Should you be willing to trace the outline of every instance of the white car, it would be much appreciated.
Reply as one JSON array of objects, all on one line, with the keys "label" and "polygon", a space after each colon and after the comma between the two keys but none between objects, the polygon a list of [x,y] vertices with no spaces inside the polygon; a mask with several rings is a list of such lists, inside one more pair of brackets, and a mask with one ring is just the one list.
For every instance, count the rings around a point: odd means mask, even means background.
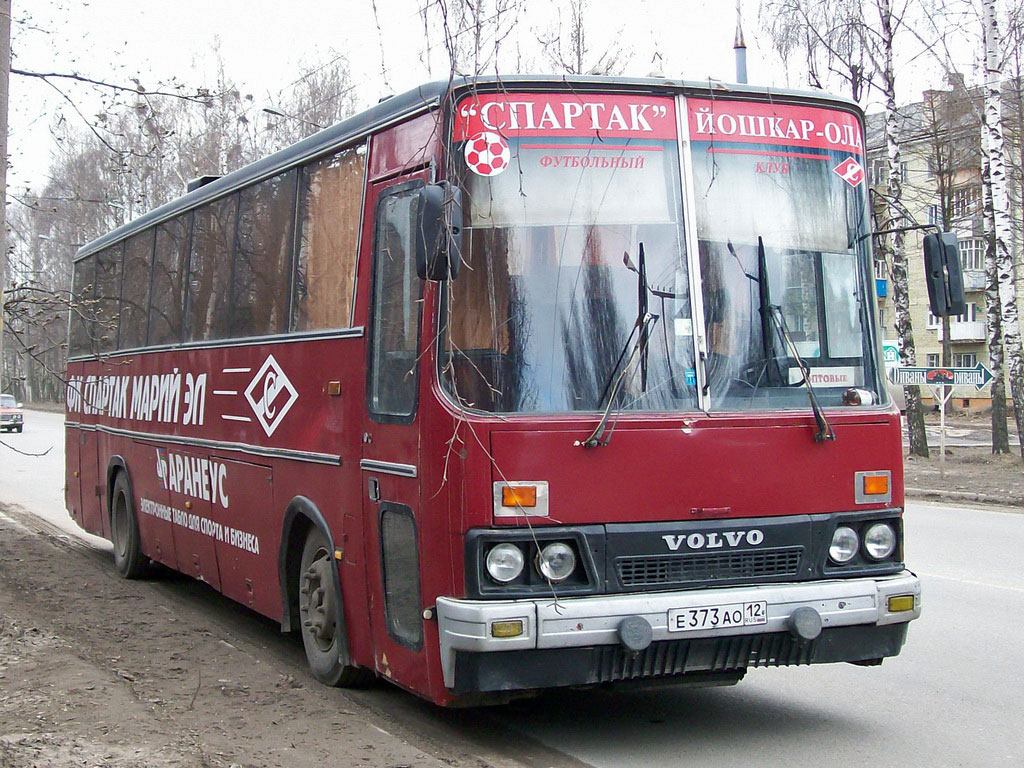
[{"label": "white car", "polygon": [[22,403],[16,401],[16,400],[11,394],[0,394],[0,431],[15,431],[19,433],[23,431],[23,418]]}]

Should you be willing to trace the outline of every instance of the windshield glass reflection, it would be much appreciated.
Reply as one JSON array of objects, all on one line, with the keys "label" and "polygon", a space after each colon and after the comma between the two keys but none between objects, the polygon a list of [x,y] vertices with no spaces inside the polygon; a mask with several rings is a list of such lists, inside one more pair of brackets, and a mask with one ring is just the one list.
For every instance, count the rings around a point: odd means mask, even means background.
[{"label": "windshield glass reflection", "polygon": [[[604,408],[609,381],[628,367],[615,396],[615,408],[633,411],[670,411],[696,408],[692,320],[690,310],[687,265],[680,220],[678,154],[675,142],[622,139],[611,142],[574,138],[534,148],[528,141],[509,141],[513,165],[506,173],[489,177],[467,172],[463,179],[467,208],[462,272],[449,287],[447,353],[444,379],[451,393],[466,406],[494,412],[596,411]],[[649,312],[658,318],[649,322],[645,355],[630,354],[640,314],[640,281],[635,269],[641,242],[645,248]],[[646,362],[646,383],[639,369]]]}]

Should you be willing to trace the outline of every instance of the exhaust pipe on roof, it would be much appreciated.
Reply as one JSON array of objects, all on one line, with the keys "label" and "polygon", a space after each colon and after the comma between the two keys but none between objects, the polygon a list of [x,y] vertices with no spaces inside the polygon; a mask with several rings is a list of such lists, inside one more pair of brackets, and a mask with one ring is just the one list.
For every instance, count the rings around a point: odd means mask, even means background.
[{"label": "exhaust pipe on roof", "polygon": [[741,17],[740,0],[737,0],[736,7],[736,13],[737,23],[734,43],[734,47],[736,63],[736,82],[740,84],[747,84],[746,46],[745,46],[741,24]]}]

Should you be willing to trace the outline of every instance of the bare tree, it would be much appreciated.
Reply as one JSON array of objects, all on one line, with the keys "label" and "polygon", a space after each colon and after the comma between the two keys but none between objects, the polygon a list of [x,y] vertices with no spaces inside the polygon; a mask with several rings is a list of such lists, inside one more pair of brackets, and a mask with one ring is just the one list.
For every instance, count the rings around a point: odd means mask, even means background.
[{"label": "bare tree", "polygon": [[[994,452],[1009,452],[1006,419],[1004,362],[1009,354],[1005,347],[996,260],[995,221],[987,144],[985,88],[970,89],[973,125],[981,128],[981,137],[974,136],[974,144],[981,147],[981,196],[983,203],[983,228],[985,240],[987,340],[991,364],[995,378],[992,384],[992,436]],[[1010,207],[1011,239],[1008,247],[1019,255],[1024,238],[1024,221],[1013,219],[1014,193],[1019,211],[1024,180],[1024,103],[1021,92],[1022,74],[1021,44],[1024,39],[1024,2],[1020,0],[1005,0],[1007,27],[1005,52],[1000,54],[1001,70],[1012,72],[1011,80],[999,83],[1002,96],[999,108],[1003,133],[1007,146],[1004,152],[1007,192]],[[956,71],[954,56],[948,43],[952,39],[976,38],[983,69],[987,58],[984,9],[974,0],[929,0],[922,16],[922,32],[916,33],[925,50],[948,75]],[[1022,274],[1019,265],[1016,269],[1016,294],[1020,295]],[[1010,148],[1017,147],[1016,156]]]},{"label": "bare tree", "polygon": [[[991,410],[992,454],[1004,454],[1010,451],[1007,424],[1003,340],[994,224],[993,205],[991,193],[991,178],[988,154],[985,150],[981,154],[983,210],[985,239],[985,269],[986,325],[990,368],[994,376],[991,386],[992,405]],[[987,133],[983,131],[983,145]]]},{"label": "bare tree", "polygon": [[355,92],[356,84],[352,78],[347,59],[338,54],[323,64],[306,67],[298,78],[278,94],[274,102],[275,109],[262,109],[267,119],[267,135],[275,143],[284,145],[296,142],[317,131],[354,114],[356,110]]},{"label": "bare tree", "polygon": [[[894,229],[904,218],[901,149],[899,139],[899,118],[896,105],[896,69],[894,54],[897,35],[905,28],[908,0],[897,8],[888,0],[768,0],[762,10],[762,16],[767,22],[777,49],[785,60],[798,51],[807,57],[807,67],[813,82],[820,84],[819,75],[822,67],[843,81],[855,100],[861,100],[873,88],[884,100],[884,141],[888,175],[883,208],[875,207],[877,230]],[[889,264],[892,281],[892,297],[896,317],[895,328],[900,344],[901,363],[905,366],[916,365],[916,353],[910,309],[907,262],[903,232],[897,231],[878,243]],[[911,454],[928,457],[928,448],[919,386],[908,386],[904,388]]]},{"label": "bare tree", "polygon": [[424,5],[421,14],[428,40],[435,29],[439,31],[448,60],[448,66],[450,74],[478,75],[488,71],[499,72],[503,44],[514,32],[520,16],[522,0],[436,0]]},{"label": "bare tree", "polygon": [[[599,54],[595,54],[589,39],[589,33],[594,25],[588,21],[589,0],[570,0],[568,4],[559,8],[556,21],[544,31],[537,34],[545,59],[554,69],[570,74],[588,74],[619,75],[624,71],[632,56],[613,41]],[[563,24],[562,10],[567,12],[568,20]]]},{"label": "bare tree", "polygon": [[4,326],[3,309],[6,303],[7,273],[7,237],[6,208],[8,153],[7,143],[8,125],[8,109],[10,54],[11,0],[0,0],[0,392],[4,391],[3,377],[4,367]]},{"label": "bare tree", "polygon": [[51,129],[56,141],[47,184],[37,192],[20,195],[12,221],[13,255],[10,286],[4,307],[5,333],[10,343],[4,362],[18,392],[33,398],[58,399],[63,396],[63,377],[68,309],[86,317],[93,328],[96,310],[85,297],[71,297],[71,258],[83,244],[184,193],[187,182],[201,174],[222,175],[267,154],[353,112],[352,79],[342,56],[309,68],[278,95],[277,104],[286,117],[269,119],[253,96],[242,91],[220,67],[210,98],[201,101],[149,94],[119,101],[98,114],[89,127],[57,117]]},{"label": "bare tree", "polygon": [[[983,128],[985,132],[985,148],[988,161],[996,264],[1004,348],[1007,360],[1010,388],[1015,420],[1019,434],[1024,434],[1024,351],[1022,351],[1016,292],[1016,271],[1010,246],[1012,234],[1005,154],[1002,113],[1002,62],[1001,39],[996,0],[982,0],[985,64],[985,104]],[[1021,453],[1024,458],[1024,440],[1021,440]]]},{"label": "bare tree", "polygon": [[863,3],[859,0],[821,0],[815,3],[804,0],[765,0],[761,7],[761,19],[768,29],[773,44],[783,61],[788,64],[795,57],[802,57],[809,86],[824,89],[829,74],[838,79],[854,100],[860,102],[867,94],[872,74],[863,29],[865,24]]},{"label": "bare tree", "polygon": [[[908,184],[904,196],[911,200],[917,195],[920,206],[932,209],[933,215],[929,223],[937,224],[945,231],[952,231],[964,212],[957,204],[957,197],[965,188],[976,189],[980,182],[980,167],[981,153],[978,143],[976,114],[979,110],[975,94],[966,90],[962,76],[954,74],[950,76],[949,90],[926,90],[920,109],[919,122],[912,130],[921,130],[928,168],[928,183],[921,185]],[[942,317],[942,366],[952,366],[952,349],[949,317]]]}]

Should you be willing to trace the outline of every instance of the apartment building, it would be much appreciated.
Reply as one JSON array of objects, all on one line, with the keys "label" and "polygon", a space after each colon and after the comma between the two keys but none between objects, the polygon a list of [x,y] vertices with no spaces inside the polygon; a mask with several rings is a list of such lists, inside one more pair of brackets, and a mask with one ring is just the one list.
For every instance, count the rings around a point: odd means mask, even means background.
[{"label": "apartment building", "polygon": [[[949,361],[943,361],[944,324],[929,311],[923,264],[922,240],[927,231],[911,231],[906,236],[911,314],[918,365],[972,367],[978,363],[989,364],[986,325],[985,270],[985,247],[982,199],[981,150],[981,92],[964,87],[962,82],[953,82],[948,90],[926,90],[921,101],[900,107],[899,130],[904,212],[899,224],[935,224],[958,235],[968,311],[948,321]],[[1021,90],[1007,88],[1004,107],[1013,227],[1012,252],[1019,265],[1022,237],[1021,194]],[[884,208],[888,168],[883,135],[884,115],[876,113],[867,116],[868,179],[876,212]],[[885,339],[895,343],[895,311],[892,303],[890,266],[880,254],[874,268],[881,324]],[[988,407],[991,397],[988,385],[980,391],[973,387],[956,387],[953,396],[954,406],[962,408]],[[1018,297],[1024,296],[1020,282],[1021,269],[1018,265]],[[931,398],[925,387],[922,398]]]}]

